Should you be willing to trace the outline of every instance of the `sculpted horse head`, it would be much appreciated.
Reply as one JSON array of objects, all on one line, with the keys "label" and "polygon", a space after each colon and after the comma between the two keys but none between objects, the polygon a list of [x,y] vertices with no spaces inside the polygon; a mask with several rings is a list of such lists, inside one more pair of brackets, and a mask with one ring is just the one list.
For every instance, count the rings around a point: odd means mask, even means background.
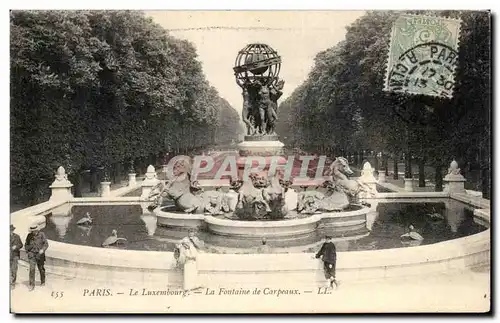
[{"label": "sculpted horse head", "polygon": [[330,167],[331,173],[332,176],[337,179],[347,179],[347,176],[351,175],[354,173],[349,167],[347,159],[343,157],[337,157],[331,165]]}]

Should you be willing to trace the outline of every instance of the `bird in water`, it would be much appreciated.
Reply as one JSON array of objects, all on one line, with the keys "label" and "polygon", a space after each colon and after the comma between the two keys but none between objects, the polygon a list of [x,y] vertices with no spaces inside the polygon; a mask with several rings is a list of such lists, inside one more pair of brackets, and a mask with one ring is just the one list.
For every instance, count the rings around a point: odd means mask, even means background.
[{"label": "bird in water", "polygon": [[433,209],[433,213],[426,214],[433,220],[443,220],[444,218],[444,217],[441,213],[437,212],[436,211],[434,207]]},{"label": "bird in water", "polygon": [[415,226],[411,225],[409,227],[409,232],[402,235],[401,236],[400,238],[403,239],[408,240],[414,240],[421,241],[424,239],[420,234],[416,232],[414,227]]},{"label": "bird in water", "polygon": [[128,240],[124,238],[119,238],[117,235],[117,230],[113,229],[115,230],[112,230],[112,235],[105,240],[102,244],[103,247],[112,245],[118,242],[119,241],[124,241]]},{"label": "bird in water", "polygon": [[91,217],[89,212],[85,212],[87,213],[79,220],[78,220],[76,224],[79,225],[91,225],[93,221]]}]

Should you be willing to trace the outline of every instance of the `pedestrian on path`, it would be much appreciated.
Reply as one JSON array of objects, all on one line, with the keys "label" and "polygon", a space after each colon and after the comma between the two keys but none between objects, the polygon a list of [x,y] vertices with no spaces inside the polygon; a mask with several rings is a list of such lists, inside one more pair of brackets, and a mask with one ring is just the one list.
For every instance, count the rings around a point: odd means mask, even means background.
[{"label": "pedestrian on path", "polygon": [[329,286],[333,288],[333,285],[338,286],[336,279],[336,248],[331,236],[326,236],[326,240],[319,251],[314,258],[318,259],[318,258],[322,260],[324,265],[324,271],[325,277],[329,284]]},{"label": "pedestrian on path", "polygon": [[18,267],[18,261],[20,257],[20,250],[23,246],[20,236],[14,232],[15,230],[15,226],[11,224],[10,227],[10,280],[11,288],[14,289],[15,287],[17,275]]},{"label": "pedestrian on path", "polygon": [[35,286],[35,271],[37,266],[40,274],[41,286],[45,286],[45,270],[44,266],[45,260],[45,253],[48,248],[48,241],[44,233],[40,231],[37,225],[31,225],[30,228],[30,232],[27,236],[25,244],[25,249],[28,255],[29,265],[29,291],[33,290]]}]

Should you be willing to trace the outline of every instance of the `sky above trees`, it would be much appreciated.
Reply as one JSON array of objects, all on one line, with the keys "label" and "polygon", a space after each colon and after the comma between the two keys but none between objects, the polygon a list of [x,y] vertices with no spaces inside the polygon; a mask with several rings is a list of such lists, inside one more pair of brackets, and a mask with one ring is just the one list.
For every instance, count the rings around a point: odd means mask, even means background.
[{"label": "sky above trees", "polygon": [[282,101],[297,87],[306,79],[314,64],[314,57],[320,52],[335,45],[345,37],[346,27],[363,15],[365,11],[282,11],[278,12],[266,11],[149,11],[145,13],[150,16],[173,36],[191,41],[196,47],[202,67],[207,79],[232,106],[241,112],[242,99],[240,91],[234,80],[232,69],[237,52],[249,43],[256,42],[266,43],[275,49],[282,56],[283,62],[280,76],[286,81]]}]

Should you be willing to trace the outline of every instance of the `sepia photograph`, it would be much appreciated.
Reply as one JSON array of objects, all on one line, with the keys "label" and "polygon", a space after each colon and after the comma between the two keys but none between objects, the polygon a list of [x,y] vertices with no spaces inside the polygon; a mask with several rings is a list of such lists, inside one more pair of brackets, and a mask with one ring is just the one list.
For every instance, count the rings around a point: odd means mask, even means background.
[{"label": "sepia photograph", "polygon": [[492,11],[485,10],[9,10],[10,172],[10,314],[100,313],[143,314],[246,314],[491,313],[492,309],[491,263],[492,133]]}]

